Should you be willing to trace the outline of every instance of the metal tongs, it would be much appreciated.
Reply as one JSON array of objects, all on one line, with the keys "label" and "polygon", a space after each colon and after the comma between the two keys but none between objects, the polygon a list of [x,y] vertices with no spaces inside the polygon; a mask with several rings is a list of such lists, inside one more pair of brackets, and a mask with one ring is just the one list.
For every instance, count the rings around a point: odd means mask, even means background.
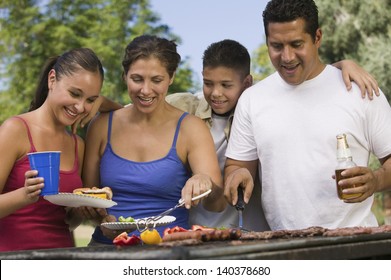
[{"label": "metal tongs", "polygon": [[[140,232],[145,231],[148,227],[150,225],[156,226],[156,222],[165,216],[166,216],[176,209],[183,206],[185,203],[185,201],[182,197],[175,206],[171,208],[166,210],[158,215],[146,218],[138,219],[137,224],[136,222],[137,228]],[[212,190],[211,189],[199,195],[192,198],[191,200],[194,201],[199,199],[209,194]],[[141,222],[145,222],[145,228],[141,229],[139,227],[139,223]]]}]

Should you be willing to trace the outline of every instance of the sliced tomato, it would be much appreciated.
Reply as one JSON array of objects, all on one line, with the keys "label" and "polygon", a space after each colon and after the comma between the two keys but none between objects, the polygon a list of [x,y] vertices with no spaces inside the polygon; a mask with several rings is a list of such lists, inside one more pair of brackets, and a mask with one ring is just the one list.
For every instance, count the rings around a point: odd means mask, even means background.
[{"label": "sliced tomato", "polygon": [[123,232],[113,239],[113,243],[118,246],[127,246],[136,245],[141,243],[141,239],[137,236],[133,234],[132,236],[129,236],[127,232]]},{"label": "sliced tomato", "polygon": [[170,228],[166,228],[163,232],[163,236],[168,235],[166,234],[170,234],[169,230],[170,232],[171,229]]},{"label": "sliced tomato", "polygon": [[188,230],[183,228],[179,226],[176,226],[172,228],[166,228],[163,233],[163,236],[167,234],[170,234],[176,232],[187,232]]},{"label": "sliced tomato", "polygon": [[123,232],[117,236],[113,239],[113,243],[115,244],[119,242],[124,241],[128,238],[128,236],[127,232]]}]

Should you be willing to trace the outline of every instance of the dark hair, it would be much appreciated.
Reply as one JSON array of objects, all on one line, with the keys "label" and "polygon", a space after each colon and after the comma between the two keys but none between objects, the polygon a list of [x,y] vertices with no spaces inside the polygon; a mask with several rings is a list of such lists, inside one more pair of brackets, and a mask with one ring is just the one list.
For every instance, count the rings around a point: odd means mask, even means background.
[{"label": "dark hair", "polygon": [[180,62],[181,58],[177,51],[176,44],[172,41],[154,36],[150,35],[144,35],[137,37],[129,43],[125,49],[124,57],[122,63],[125,76],[129,70],[130,66],[137,60],[141,58],[145,58],[154,57],[158,59],[166,69],[171,79],[174,74]]},{"label": "dark hair", "polygon": [[213,68],[221,66],[229,68],[238,71],[240,71],[243,76],[244,77],[250,74],[251,59],[247,49],[242,45],[238,42],[233,40],[226,39],[221,41],[213,43],[207,47],[203,54],[203,68],[209,67],[213,67]]},{"label": "dark hair", "polygon": [[319,28],[318,15],[318,8],[313,0],[272,0],[268,2],[268,3],[263,13],[263,19],[266,38],[269,36],[268,31],[268,27],[269,23],[279,23],[290,22],[295,20],[301,18],[305,21],[305,30],[312,38],[315,42],[316,32]]},{"label": "dark hair", "polygon": [[77,48],[66,52],[60,56],[53,57],[49,58],[44,66],[40,75],[39,82],[36,90],[33,101],[31,102],[29,111],[32,111],[40,107],[45,101],[48,95],[49,90],[48,87],[48,75],[51,70],[54,69],[56,73],[56,80],[59,81],[63,75],[69,76],[78,71],[82,69],[86,70],[93,73],[99,73],[103,82],[104,76],[104,71],[101,62],[95,53],[91,49],[87,48]]}]

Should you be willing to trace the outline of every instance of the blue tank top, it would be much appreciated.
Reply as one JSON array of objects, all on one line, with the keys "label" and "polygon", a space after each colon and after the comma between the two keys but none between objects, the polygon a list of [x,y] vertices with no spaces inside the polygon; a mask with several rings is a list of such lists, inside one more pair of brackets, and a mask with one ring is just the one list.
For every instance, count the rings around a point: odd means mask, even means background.
[{"label": "blue tank top", "polygon": [[[136,162],[121,157],[114,153],[110,142],[113,112],[109,114],[108,135],[108,141],[100,163],[100,182],[101,186],[110,186],[113,192],[113,200],[118,204],[107,209],[108,213],[115,216],[118,220],[119,216],[138,218],[143,218],[156,215],[176,205],[181,196],[181,191],[187,181],[190,177],[190,172],[182,162],[178,156],[176,150],[176,144],[181,123],[187,113],[184,113],[180,118],[177,125],[172,145],[167,155],[163,158],[147,162]],[[185,228],[189,228],[188,219],[188,210],[182,207],[169,214],[177,218],[174,223],[156,228],[162,236],[165,227],[181,226]],[[102,243],[112,244],[112,241],[104,237],[99,227],[96,227],[95,231],[92,236],[95,241]],[[136,231],[132,233],[137,235],[140,233]]]}]

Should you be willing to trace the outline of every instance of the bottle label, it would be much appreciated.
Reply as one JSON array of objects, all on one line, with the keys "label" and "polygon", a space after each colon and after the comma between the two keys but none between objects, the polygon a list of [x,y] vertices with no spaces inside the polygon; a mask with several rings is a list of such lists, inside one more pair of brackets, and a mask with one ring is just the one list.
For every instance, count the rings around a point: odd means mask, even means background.
[{"label": "bottle label", "polygon": [[345,189],[349,188],[353,188],[358,187],[358,185],[346,186],[341,187],[343,186],[338,185],[338,183],[341,179],[346,178],[348,178],[341,175],[341,174],[345,169],[337,169],[335,172],[336,180],[337,192],[339,199],[343,200],[347,199],[356,198],[362,195],[362,193],[352,194],[344,194],[342,191]]}]

